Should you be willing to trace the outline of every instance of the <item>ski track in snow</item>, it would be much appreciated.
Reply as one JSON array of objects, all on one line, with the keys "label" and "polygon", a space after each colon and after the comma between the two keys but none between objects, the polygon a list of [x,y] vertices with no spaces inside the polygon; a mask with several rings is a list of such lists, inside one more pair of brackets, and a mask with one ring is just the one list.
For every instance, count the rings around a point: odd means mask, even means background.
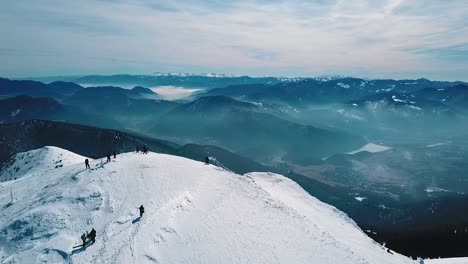
[{"label": "ski track in snow", "polygon": [[[43,154],[43,160],[34,160],[35,174],[15,175],[19,179],[0,183],[0,263],[192,263],[392,263],[417,263],[412,260],[396,253],[392,255],[362,232],[352,220],[335,208],[321,202],[308,194],[294,182],[280,175],[268,173],[251,173],[241,176],[214,166],[175,156],[151,153],[146,155],[133,153],[121,154],[109,164],[96,159],[90,162],[92,170],[84,170],[83,157],[55,148],[53,153],[67,158],[62,167],[52,169],[47,165],[56,158]],[[97,232],[96,243],[83,249],[79,246],[81,234],[94,228]],[[138,208],[142,203],[145,207],[145,213],[140,220]],[[10,202],[10,188],[14,194],[14,202]],[[48,148],[35,151],[40,154]]]}]

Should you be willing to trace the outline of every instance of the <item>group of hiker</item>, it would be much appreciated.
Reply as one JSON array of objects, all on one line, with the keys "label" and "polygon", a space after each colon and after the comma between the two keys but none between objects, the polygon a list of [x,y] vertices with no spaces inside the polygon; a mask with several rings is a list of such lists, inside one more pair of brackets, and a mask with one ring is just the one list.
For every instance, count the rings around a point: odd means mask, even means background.
[{"label": "group of hiker", "polygon": [[[137,146],[136,149],[136,153],[139,153],[140,151],[144,154],[148,154],[149,150],[147,146],[145,145],[141,147],[141,148]],[[114,151],[111,155],[111,152],[108,152],[106,155],[107,160],[106,161],[107,163],[111,162],[112,155],[115,160],[117,155],[115,151]],[[86,169],[90,169],[89,160],[87,159],[85,159],[85,165]]]},{"label": "group of hiker", "polygon": [[147,146],[145,145],[144,144],[141,148],[137,146],[136,149],[136,153],[139,153],[140,151],[144,154],[148,154],[149,150]]},{"label": "group of hiker", "polygon": [[93,227],[90,233],[86,232],[86,235],[84,232],[83,235],[81,237],[82,242],[83,242],[82,246],[85,247],[86,245],[87,240],[90,240],[93,245],[95,242],[96,235],[96,231]]},{"label": "group of hiker", "polygon": [[[82,234],[81,239],[83,243],[82,244],[82,248],[86,247],[86,243],[89,241],[92,241],[89,243],[94,244],[96,240],[96,231],[93,227],[92,229],[89,233],[87,232]],[[140,218],[142,217],[145,211],[143,210],[145,210],[143,205],[142,205],[138,208],[139,210]]]},{"label": "group of hiker", "polygon": [[[110,152],[109,151],[106,155],[107,159],[107,162],[111,162],[111,156],[113,156],[114,160],[115,159],[117,155],[115,151],[114,151],[112,155]],[[86,169],[91,169],[89,163],[89,161],[86,157],[85,161],[85,165]]]},{"label": "group of hiker", "polygon": [[[91,245],[95,243],[96,235],[96,231],[93,227],[91,231],[92,232],[87,233],[89,232],[84,233],[81,237],[83,244],[82,243],[83,249],[86,245],[86,241],[91,241]],[[141,151],[143,154],[147,154],[149,150],[146,146],[142,146],[141,149],[138,147],[136,147],[136,151],[137,153]],[[142,205],[138,208],[139,210],[140,218],[142,217],[145,211],[144,206]],[[86,169],[90,169],[89,160],[85,158],[85,163]],[[107,154],[107,162],[111,162],[111,154],[109,151]],[[209,164],[211,159],[207,156],[205,159],[205,164]],[[114,150],[113,155],[114,160],[116,157],[116,153]]]},{"label": "group of hiker", "polygon": [[[146,154],[150,151],[149,150],[145,145],[140,148],[141,147],[136,147],[136,153],[139,153],[140,151],[144,154]],[[115,160],[116,156],[116,153],[114,150],[113,155],[109,152],[108,152],[106,156],[107,158],[107,162],[111,162],[111,157],[112,155]],[[90,169],[89,160],[87,159],[85,159],[85,163],[86,169]],[[210,159],[207,155],[205,158],[205,164],[210,164]]]},{"label": "group of hiker", "polygon": [[[136,153],[139,153],[140,151],[140,149],[143,154],[147,154],[149,151],[147,147],[146,146],[142,146],[141,149],[138,147],[136,147]],[[89,160],[87,159],[85,159],[85,165],[86,169],[90,169]],[[106,156],[107,158],[107,162],[111,162],[111,156],[112,156],[110,152],[108,152]],[[208,165],[210,164],[210,159],[207,155],[205,158],[205,164]],[[116,153],[114,150],[113,155],[114,160],[116,157]]]},{"label": "group of hiker", "polygon": [[[111,157],[112,155],[109,151],[107,154],[107,162],[111,162]],[[114,150],[113,155],[114,160],[116,157],[116,153]]]}]

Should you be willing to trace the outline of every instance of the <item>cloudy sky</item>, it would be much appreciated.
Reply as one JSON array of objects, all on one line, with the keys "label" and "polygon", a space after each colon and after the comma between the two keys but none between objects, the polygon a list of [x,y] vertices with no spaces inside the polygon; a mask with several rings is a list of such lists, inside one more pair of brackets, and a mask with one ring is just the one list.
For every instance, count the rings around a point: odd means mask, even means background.
[{"label": "cloudy sky", "polygon": [[183,72],[198,73],[211,72],[260,76],[267,75],[296,76],[338,75],[374,78],[417,78],[421,77],[444,80],[468,80],[468,2],[464,0],[245,0],[238,1],[210,0],[161,1],[154,0],[8,0],[0,2],[0,76],[15,77],[58,75],[132,73],[147,74],[154,72]]}]

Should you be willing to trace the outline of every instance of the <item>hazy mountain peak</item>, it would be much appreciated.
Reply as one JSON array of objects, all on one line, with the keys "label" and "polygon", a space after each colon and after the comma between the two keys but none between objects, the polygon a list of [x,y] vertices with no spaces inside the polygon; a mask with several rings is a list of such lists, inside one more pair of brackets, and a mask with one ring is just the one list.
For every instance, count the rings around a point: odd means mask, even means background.
[{"label": "hazy mountain peak", "polygon": [[148,88],[140,86],[136,86],[130,90],[132,90],[132,91],[142,94],[157,94],[154,91]]},{"label": "hazy mountain peak", "polygon": [[212,110],[221,109],[226,107],[237,108],[244,108],[253,109],[258,107],[251,103],[244,102],[236,100],[226,96],[204,96],[206,97],[201,97],[181,107],[192,110],[196,110],[200,111],[205,110]]}]

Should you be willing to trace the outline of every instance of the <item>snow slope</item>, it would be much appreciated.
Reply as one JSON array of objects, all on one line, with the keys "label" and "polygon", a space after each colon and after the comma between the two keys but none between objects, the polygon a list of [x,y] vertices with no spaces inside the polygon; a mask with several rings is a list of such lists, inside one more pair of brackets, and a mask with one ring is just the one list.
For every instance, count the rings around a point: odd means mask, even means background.
[{"label": "snow slope", "polygon": [[348,154],[355,154],[366,151],[364,152],[376,153],[386,151],[392,148],[385,146],[372,143],[369,143],[357,150],[347,153]]},{"label": "snow slope", "polygon": [[[294,182],[280,175],[265,173],[250,173],[243,176],[234,174],[218,167],[175,156],[151,153],[147,154],[125,153],[108,163],[90,161],[91,170],[85,170],[82,157],[70,158],[63,166],[49,170],[51,158],[34,159],[34,169],[45,172],[40,175],[30,173],[16,180],[0,183],[0,263],[269,263],[417,263],[412,260],[396,253],[391,255],[361,231],[351,219],[337,209],[318,200],[307,193]],[[79,247],[81,234],[93,227],[97,230],[97,242],[83,250]],[[145,214],[140,220],[137,209],[142,203],[145,207]],[[68,151],[47,147],[56,154],[69,155]],[[10,189],[15,197],[11,204]],[[42,153],[42,149],[30,153]]]}]

